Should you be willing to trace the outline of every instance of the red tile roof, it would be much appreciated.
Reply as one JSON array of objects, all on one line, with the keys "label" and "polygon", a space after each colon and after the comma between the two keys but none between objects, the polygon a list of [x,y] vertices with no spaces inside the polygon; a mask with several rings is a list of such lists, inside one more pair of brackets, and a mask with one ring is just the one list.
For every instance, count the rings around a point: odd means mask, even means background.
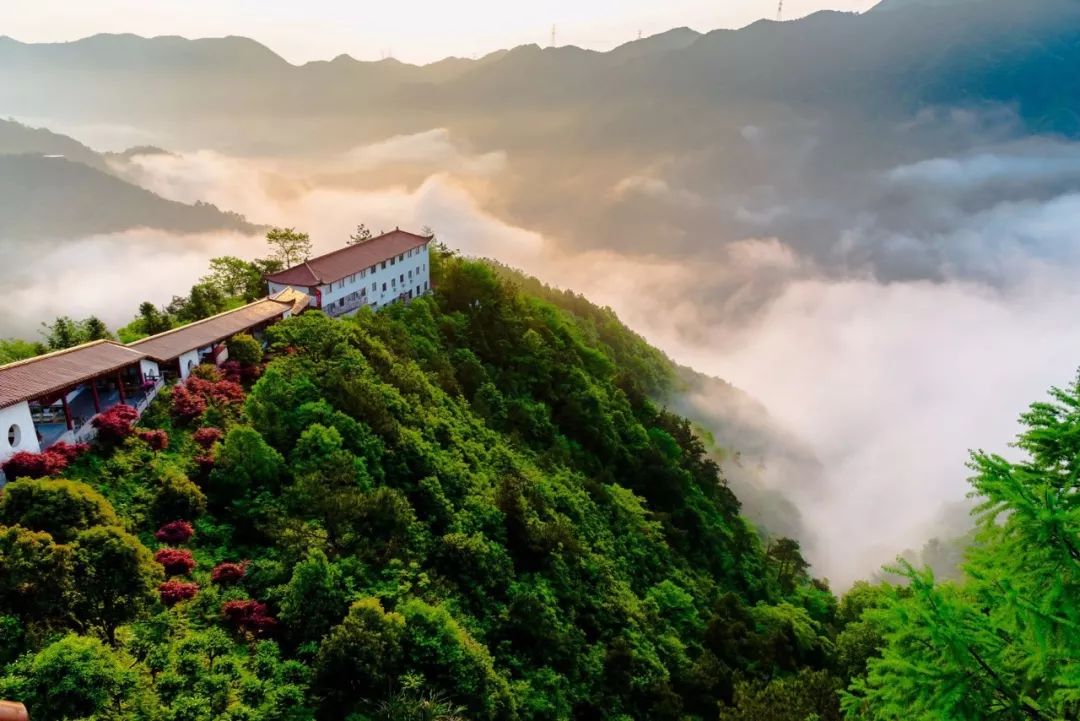
[{"label": "red tile roof", "polygon": [[323,284],[330,284],[378,263],[430,242],[433,236],[423,236],[397,229],[375,237],[363,243],[352,245],[306,261],[300,264],[267,276],[266,280],[277,283],[308,288]]},{"label": "red tile roof", "polygon": [[213,345],[268,321],[279,319],[288,311],[297,312],[307,306],[308,296],[297,290],[289,288],[276,295],[259,300],[247,305],[153,336],[133,342],[129,346],[160,362],[168,362],[189,351]]},{"label": "red tile roof", "polygon": [[141,352],[112,341],[101,340],[0,366],[0,409],[24,401],[50,396],[71,387],[137,363],[147,356]]}]

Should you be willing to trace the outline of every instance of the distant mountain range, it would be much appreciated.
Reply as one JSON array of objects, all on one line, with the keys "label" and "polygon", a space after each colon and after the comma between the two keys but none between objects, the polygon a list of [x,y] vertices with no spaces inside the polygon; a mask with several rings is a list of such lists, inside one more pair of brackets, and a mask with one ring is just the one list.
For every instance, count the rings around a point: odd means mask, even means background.
[{"label": "distant mountain range", "polygon": [[[605,53],[566,47],[523,46],[472,60],[453,58],[419,67],[390,59],[365,63],[346,56],[294,66],[254,40],[237,37],[191,40],[175,37],[144,38],[132,35],[99,35],[70,43],[28,44],[0,37],[0,106],[20,115],[46,117],[60,113],[128,119],[232,113],[296,116],[362,116],[361,127],[405,129],[430,127],[433,119],[491,112],[568,109],[611,119],[603,106],[618,102],[622,113],[647,106],[662,112],[646,129],[676,132],[679,119],[661,109],[665,102],[695,98],[695,113],[717,113],[735,101],[829,103],[873,113],[908,110],[923,104],[971,100],[1017,102],[1033,126],[1071,133],[1080,132],[1075,68],[1080,57],[1080,5],[1070,0],[889,0],[865,15],[824,11],[794,22],[761,21],[739,31],[722,30],[701,34],[684,28],[627,44]],[[635,124],[625,117],[621,133],[633,133]],[[1036,82],[1052,75],[1059,83]]]},{"label": "distant mountain range", "polygon": [[[476,152],[504,151],[510,167],[488,209],[502,218],[578,245],[650,251],[660,242],[668,253],[684,254],[745,237],[780,237],[824,264],[839,262],[830,254],[854,203],[877,189],[872,181],[894,166],[918,162],[939,152],[960,153],[984,140],[1039,134],[1080,137],[1080,2],[1069,0],[887,0],[866,14],[823,12],[792,22],[761,21],[742,29],[700,33],[683,28],[628,43],[608,52],[526,45],[474,59],[450,58],[420,67],[389,59],[366,63],[347,56],[296,66],[247,37],[201,39],[100,35],[69,43],[28,44],[0,37],[0,108],[17,117],[55,119],[66,127],[138,127],[167,148],[210,148],[228,154],[327,157],[394,136],[443,128]],[[898,265],[872,247],[855,259],[888,276],[933,276],[932,262]],[[980,123],[993,112],[1008,114],[1014,127],[1000,123],[985,134]],[[957,110],[975,115],[980,127],[959,128]]]}]

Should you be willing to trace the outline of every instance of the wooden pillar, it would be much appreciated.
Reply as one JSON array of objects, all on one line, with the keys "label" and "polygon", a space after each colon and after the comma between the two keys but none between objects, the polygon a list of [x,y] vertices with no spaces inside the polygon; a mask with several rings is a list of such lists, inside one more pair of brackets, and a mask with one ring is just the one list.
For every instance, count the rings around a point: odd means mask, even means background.
[{"label": "wooden pillar", "polygon": [[90,384],[95,411],[95,413],[101,413],[99,394],[98,390],[96,386],[96,379],[92,379]]},{"label": "wooden pillar", "polygon": [[118,373],[117,377],[119,400],[121,404],[126,404],[126,398],[123,383],[123,372]]},{"label": "wooden pillar", "polygon": [[73,419],[67,398],[68,393],[70,389],[63,391],[61,398],[66,421],[67,430],[74,431],[74,424]]}]

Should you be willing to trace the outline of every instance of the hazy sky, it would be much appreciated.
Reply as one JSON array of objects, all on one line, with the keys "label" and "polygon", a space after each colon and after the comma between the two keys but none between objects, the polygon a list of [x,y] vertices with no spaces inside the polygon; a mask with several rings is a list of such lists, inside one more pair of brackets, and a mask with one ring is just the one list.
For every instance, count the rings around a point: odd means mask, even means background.
[{"label": "hazy sky", "polygon": [[[640,30],[646,35],[685,25],[698,30],[743,26],[762,17],[775,18],[778,0],[557,0],[508,2],[491,0],[395,0],[389,3],[364,0],[207,0],[0,0],[0,32],[26,42],[67,41],[102,32],[129,32],[144,35],[172,34],[193,37],[243,35],[259,40],[293,62],[331,58],[344,52],[360,59],[377,59],[388,54],[407,62],[429,62],[449,55],[470,56],[525,43],[549,44],[552,25],[556,25],[557,43],[605,50],[636,37]],[[823,8],[853,11],[868,10],[877,0],[784,0],[784,18],[795,18]]]}]

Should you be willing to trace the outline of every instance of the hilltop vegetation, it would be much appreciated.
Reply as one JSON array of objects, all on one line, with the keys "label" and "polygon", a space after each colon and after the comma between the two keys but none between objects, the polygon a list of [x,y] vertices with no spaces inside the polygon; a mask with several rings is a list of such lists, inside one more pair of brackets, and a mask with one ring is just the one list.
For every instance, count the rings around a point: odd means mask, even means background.
[{"label": "hilltop vegetation", "polygon": [[435,295],[339,321],[313,311],[270,328],[268,357],[249,337],[233,339],[234,361],[221,371],[203,366],[191,380],[163,392],[136,428],[123,410],[103,415],[95,448],[61,447],[43,465],[25,462],[0,499],[0,696],[24,699],[37,719],[395,719],[720,719],[727,721],[882,719],[1076,718],[1077,697],[1075,462],[1080,387],[1033,408],[1021,446],[1032,458],[1016,465],[983,453],[974,457],[975,489],[985,501],[983,527],[967,565],[968,580],[938,585],[929,573],[908,568],[905,586],[857,584],[841,601],[811,576],[795,540],[763,537],[741,516],[738,502],[690,422],[655,404],[678,381],[673,364],[603,309],[499,267],[438,252],[433,255]]},{"label": "hilltop vegetation", "polygon": [[[108,444],[74,459],[59,480],[17,480],[0,500],[3,629],[8,665],[0,683],[1,694],[21,698],[50,718],[384,718],[410,718],[402,708],[435,701],[471,719],[550,718],[716,718],[718,704],[746,697],[773,678],[802,689],[832,689],[830,641],[837,628],[836,601],[825,586],[810,580],[795,542],[763,544],[687,422],[654,405],[648,397],[672,379],[670,363],[606,312],[583,303],[574,313],[518,289],[481,263],[445,255],[432,264],[440,290],[435,296],[340,322],[312,312],[272,327],[269,365],[230,370],[249,387],[206,373],[160,397],[137,432],[119,423]],[[836,719],[837,697],[818,692],[813,710]],[[62,693],[52,686],[59,674],[71,678]],[[191,526],[176,536],[176,520]]]}]

